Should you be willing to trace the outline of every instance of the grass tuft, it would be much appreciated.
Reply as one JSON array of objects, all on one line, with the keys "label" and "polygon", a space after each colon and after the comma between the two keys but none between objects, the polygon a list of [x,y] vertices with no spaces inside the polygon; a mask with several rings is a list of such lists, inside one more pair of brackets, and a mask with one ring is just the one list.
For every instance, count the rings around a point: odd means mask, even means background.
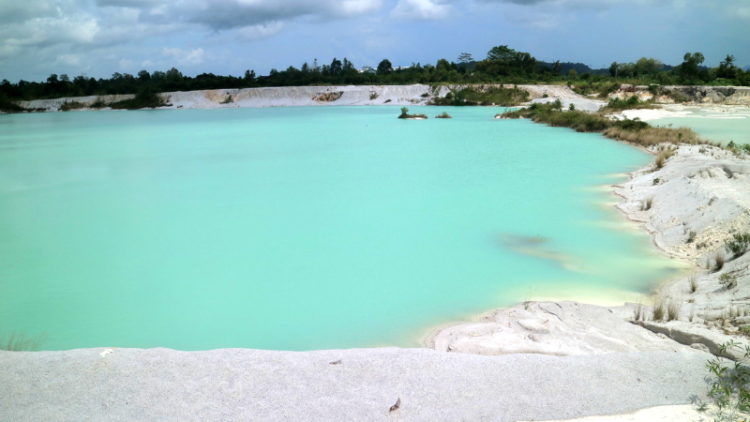
[{"label": "grass tuft", "polygon": [[691,293],[695,293],[697,290],[697,275],[693,272],[688,278],[689,285]]},{"label": "grass tuft", "polygon": [[652,309],[652,320],[659,322],[664,320],[665,314],[665,301],[661,298],[656,298],[654,305]]},{"label": "grass tuft", "polygon": [[668,303],[667,308],[667,321],[673,321],[678,319],[681,306],[679,301],[675,299],[673,299]]},{"label": "grass tuft", "polygon": [[647,211],[651,209],[653,204],[654,199],[653,197],[649,197],[642,201],[641,202],[641,211]]},{"label": "grass tuft", "polygon": [[719,251],[717,251],[714,257],[714,271],[717,272],[722,270],[724,266],[725,262],[725,256],[723,252]]}]

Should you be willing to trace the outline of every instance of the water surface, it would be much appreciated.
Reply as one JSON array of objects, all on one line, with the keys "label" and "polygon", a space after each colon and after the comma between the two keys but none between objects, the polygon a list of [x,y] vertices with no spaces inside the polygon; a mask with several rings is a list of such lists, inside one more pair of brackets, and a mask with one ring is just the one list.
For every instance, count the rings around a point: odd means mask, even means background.
[{"label": "water surface", "polygon": [[648,121],[655,126],[688,127],[704,138],[716,142],[721,142],[725,145],[732,141],[738,144],[750,144],[750,108],[719,106],[714,107],[686,107],[679,110],[686,115],[678,117],[669,117]]},{"label": "water surface", "polygon": [[411,108],[432,115],[448,110],[453,120],[402,121],[397,107],[294,108],[56,113],[0,116],[0,337],[11,332],[44,337],[43,350],[106,346],[200,350],[230,347],[301,350],[389,345],[412,346],[427,328],[529,298],[559,296],[604,300],[632,298],[677,271],[678,265],[653,251],[646,236],[622,219],[610,206],[616,199],[601,186],[624,180],[618,175],[649,163],[649,155],[594,134],[582,134],[520,120],[494,120],[495,108]]}]

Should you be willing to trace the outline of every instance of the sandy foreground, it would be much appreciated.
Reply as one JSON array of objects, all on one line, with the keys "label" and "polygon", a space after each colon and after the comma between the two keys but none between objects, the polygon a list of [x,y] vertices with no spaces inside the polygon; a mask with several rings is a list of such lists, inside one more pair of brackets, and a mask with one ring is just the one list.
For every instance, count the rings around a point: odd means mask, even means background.
[{"label": "sandy foreground", "polygon": [[[614,186],[614,191],[622,200],[617,209],[651,235],[654,245],[665,254],[694,264],[697,289],[692,293],[686,277],[659,287],[661,296],[680,303],[680,320],[666,323],[635,318],[637,305],[604,307],[571,302],[531,302],[511,308],[491,311],[474,320],[435,330],[427,338],[423,349],[386,348],[295,352],[226,349],[203,352],[182,352],[166,349],[87,349],[57,352],[0,352],[0,420],[24,421],[241,420],[317,421],[438,420],[520,421],[563,420],[620,422],[631,421],[700,420],[709,416],[695,412],[694,402],[705,399],[707,370],[705,364],[724,342],[750,321],[750,254],[727,262],[721,273],[704,269],[733,233],[750,230],[750,161],[714,147],[681,146],[660,170],[649,166],[633,173],[629,182]],[[583,109],[596,104],[562,87],[554,87],[556,96]],[[717,280],[723,272],[738,276],[738,287],[726,290]],[[199,107],[197,100],[174,100],[173,107]],[[413,100],[424,101],[425,86],[414,86]],[[554,97],[537,85],[531,98]],[[416,105],[401,92],[390,98]],[[653,197],[653,207],[643,211],[642,202]],[[696,232],[693,241],[687,242],[691,232]],[[252,104],[248,98],[237,104]]]}]

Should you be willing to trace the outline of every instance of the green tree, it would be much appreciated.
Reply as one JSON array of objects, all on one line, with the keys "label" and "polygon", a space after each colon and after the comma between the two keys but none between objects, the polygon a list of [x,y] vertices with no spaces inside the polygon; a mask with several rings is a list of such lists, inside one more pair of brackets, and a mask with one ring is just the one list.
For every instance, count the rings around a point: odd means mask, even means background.
[{"label": "green tree", "polygon": [[182,81],[183,77],[182,73],[177,69],[173,67],[166,72],[166,81],[174,83]]},{"label": "green tree", "polygon": [[487,56],[487,60],[492,61],[496,61],[508,63],[511,62],[516,52],[515,50],[511,49],[506,45],[501,46],[495,46],[488,52]]},{"label": "green tree", "polygon": [[329,68],[329,71],[332,76],[336,76],[340,74],[342,70],[342,63],[339,59],[334,58]]},{"label": "green tree", "polygon": [[683,63],[679,67],[679,72],[682,77],[687,81],[693,81],[698,78],[699,70],[699,66],[706,60],[703,54],[699,52],[693,53],[692,54],[688,52],[684,55],[684,59]]},{"label": "green tree", "polygon": [[610,74],[612,77],[616,77],[618,76],[618,72],[619,66],[617,62],[614,62],[610,65],[609,70]]},{"label": "green tree", "polygon": [[377,75],[389,75],[393,70],[392,63],[387,59],[383,59],[379,64],[377,68]]},{"label": "green tree", "polygon": [[458,57],[458,63],[463,65],[470,64],[468,63],[475,61],[470,53],[462,52]]},{"label": "green tree", "polygon": [[151,76],[148,71],[144,70],[142,70],[138,72],[138,79],[143,82],[150,80]]},{"label": "green tree", "polygon": [[662,62],[656,59],[643,57],[636,62],[635,67],[635,72],[640,76],[645,75],[649,75],[654,74],[660,71],[664,66]]},{"label": "green tree", "polygon": [[559,59],[552,64],[552,68],[551,68],[553,76],[557,76],[561,75],[561,65]]},{"label": "green tree", "polygon": [[719,68],[717,70],[717,77],[731,79],[736,78],[738,71],[734,64],[735,60],[735,56],[731,55],[727,55],[725,59],[721,61]]}]

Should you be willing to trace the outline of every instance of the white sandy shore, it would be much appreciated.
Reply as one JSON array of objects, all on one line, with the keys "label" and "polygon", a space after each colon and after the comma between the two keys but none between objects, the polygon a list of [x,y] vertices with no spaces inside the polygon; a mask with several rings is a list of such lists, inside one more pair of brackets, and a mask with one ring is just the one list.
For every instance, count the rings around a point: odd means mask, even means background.
[{"label": "white sandy shore", "polygon": [[[467,85],[435,86],[416,84],[412,85],[348,86],[311,86],[208,90],[184,92],[174,92],[159,94],[170,105],[162,109],[196,109],[319,106],[344,105],[349,106],[372,105],[426,105],[434,98],[442,98],[452,90],[460,90]],[[518,87],[527,90],[532,100],[541,99],[545,95],[549,96],[543,101],[559,99],[567,106],[571,102],[577,102],[576,106],[582,109],[596,110],[603,103],[578,96],[566,86],[554,85],[519,85]],[[107,103],[133,98],[133,95],[115,95],[98,97],[94,96],[25,101],[19,102],[22,107],[47,111],[60,111],[61,106],[67,102],[76,102],[88,106],[99,99]],[[480,89],[485,86],[492,85],[479,85]]]},{"label": "white sandy shore", "polygon": [[[489,421],[554,420],[609,421],[681,420],[695,416],[690,403],[705,392],[705,363],[712,351],[742,324],[750,323],[750,316],[729,316],[729,306],[750,308],[749,255],[726,263],[726,270],[739,276],[739,287],[730,291],[718,286],[718,274],[703,270],[698,275],[698,291],[690,294],[685,278],[665,285],[659,290],[682,303],[680,320],[667,323],[639,322],[649,329],[631,323],[635,305],[608,308],[569,302],[535,302],[490,312],[477,321],[443,328],[430,335],[430,345],[437,350],[392,348],[319,351],[301,353],[229,349],[206,352],[181,352],[165,349],[142,350],[130,349],[89,349],[59,352],[16,353],[0,352],[0,414],[13,421],[62,420],[124,421],[139,420],[358,420],[482,420]],[[630,181],[615,187],[623,202],[617,206],[626,217],[644,227],[661,251],[701,267],[732,233],[750,228],[750,162],[715,148],[684,146],[658,172],[648,167],[633,173]],[[641,212],[641,200],[654,197],[653,209]],[[688,232],[696,231],[696,241],[686,244]],[[400,409],[388,410],[400,398]]]}]

